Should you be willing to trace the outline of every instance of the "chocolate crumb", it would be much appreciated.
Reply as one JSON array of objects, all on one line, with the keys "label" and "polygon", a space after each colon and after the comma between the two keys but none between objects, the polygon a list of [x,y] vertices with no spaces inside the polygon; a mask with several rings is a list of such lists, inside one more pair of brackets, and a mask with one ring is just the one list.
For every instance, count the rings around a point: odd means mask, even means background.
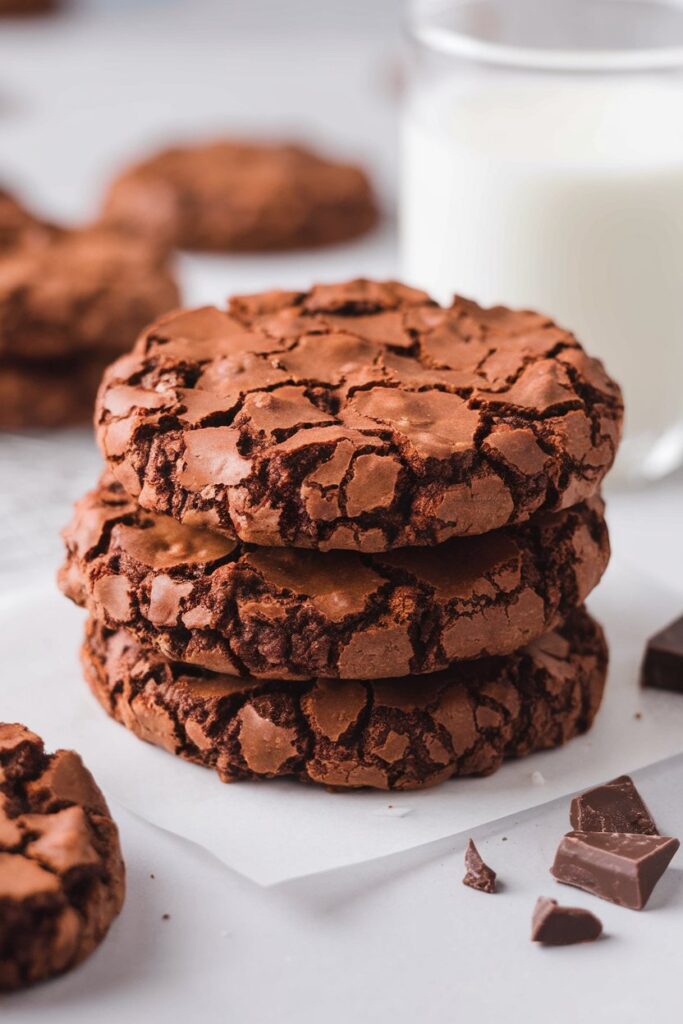
[{"label": "chocolate crumb", "polygon": [[463,879],[463,884],[483,892],[496,893],[496,872],[484,863],[473,841],[469,839],[465,854],[465,861],[466,873]]},{"label": "chocolate crumb", "polygon": [[170,920],[170,914],[166,913],[165,912],[162,916],[162,920]]}]

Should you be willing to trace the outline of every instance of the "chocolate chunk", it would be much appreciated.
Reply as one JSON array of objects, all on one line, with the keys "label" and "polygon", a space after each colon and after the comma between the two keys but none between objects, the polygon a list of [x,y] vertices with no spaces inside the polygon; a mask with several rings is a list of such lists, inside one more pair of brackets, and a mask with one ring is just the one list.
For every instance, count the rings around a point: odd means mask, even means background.
[{"label": "chocolate chunk", "polygon": [[599,919],[590,912],[582,908],[560,906],[556,900],[540,897],[535,907],[532,920],[532,941],[555,946],[567,945],[597,940],[602,932],[602,925]]},{"label": "chocolate chunk", "polygon": [[681,693],[683,692],[683,616],[682,616],[651,638],[648,642],[641,671],[641,685]]},{"label": "chocolate chunk", "polygon": [[650,835],[660,835],[652,817],[629,776],[620,776],[610,782],[594,788],[572,799],[570,813],[570,822],[574,830],[586,832],[628,833]]},{"label": "chocolate chunk", "polygon": [[484,863],[473,841],[469,839],[465,855],[465,861],[466,873],[463,879],[463,884],[483,892],[496,893],[496,872]]},{"label": "chocolate chunk", "polygon": [[573,831],[564,836],[557,851],[551,873],[560,882],[581,888],[613,903],[639,910],[645,906],[654,888],[679,847],[679,840],[674,838],[634,834]]}]

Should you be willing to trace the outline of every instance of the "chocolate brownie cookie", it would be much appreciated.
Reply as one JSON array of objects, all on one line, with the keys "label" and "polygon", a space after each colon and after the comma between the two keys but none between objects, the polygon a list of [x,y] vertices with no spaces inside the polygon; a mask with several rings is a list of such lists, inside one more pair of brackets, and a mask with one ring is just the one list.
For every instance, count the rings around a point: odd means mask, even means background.
[{"label": "chocolate brownie cookie", "polygon": [[144,512],[108,477],[99,488],[82,499],[64,536],[68,558],[59,578],[64,592],[111,629],[125,627],[143,643],[171,658],[221,672],[267,678],[355,677],[374,678],[427,673],[447,667],[453,660],[508,653],[545,633],[580,604],[598,582],[609,560],[609,542],[599,497],[558,513],[540,513],[529,523],[481,537],[455,538],[435,548],[407,549],[365,556],[355,552],[328,552],[248,546],[223,534],[181,524],[169,517]]},{"label": "chocolate brownie cookie", "polygon": [[187,759],[215,768],[223,781],[290,776],[335,787],[416,788],[435,784],[456,775],[491,774],[506,759],[558,746],[590,727],[600,704],[606,673],[607,650],[601,630],[582,609],[558,629],[511,656],[462,663],[415,683],[410,677],[381,682],[319,680],[312,683],[261,682],[195,671],[168,661],[142,648],[123,630],[111,632],[91,619],[83,652],[84,672],[93,691],[107,712],[142,738]]},{"label": "chocolate brownie cookie", "polygon": [[[27,210],[10,192],[0,186],[0,258],[20,246],[36,240],[41,241],[50,236],[54,230],[50,225],[41,221]],[[2,8],[0,0],[0,13]]]},{"label": "chocolate brownie cookie", "polygon": [[142,334],[133,352],[109,368],[101,389],[96,417],[101,448],[121,483],[145,508],[229,531],[254,544],[382,551],[397,547],[435,544],[454,536],[483,533],[528,519],[534,512],[568,507],[594,494],[614,458],[622,421],[621,393],[597,361],[588,357],[573,336],[538,314],[486,308],[458,298],[449,309],[438,306],[424,293],[398,284],[359,280],[341,285],[320,285],[305,293],[278,292],[233,299],[228,313],[209,307],[166,316]]},{"label": "chocolate brownie cookie", "polygon": [[178,304],[180,294],[168,268],[166,252],[142,240],[99,228],[80,231],[57,232],[47,244],[19,248],[0,261],[0,356],[4,359],[41,360],[70,357],[82,352],[106,353],[109,359],[129,348],[139,332],[150,320]]},{"label": "chocolate brownie cookie", "polygon": [[368,178],[360,168],[327,159],[302,146],[221,141],[167,149],[129,169],[113,182],[104,203],[104,221],[167,240],[178,247],[203,250],[250,251],[280,250],[329,244],[356,237],[373,227],[379,214]]},{"label": "chocolate brownie cookie", "polygon": [[20,724],[0,724],[0,991],[16,989],[68,970],[87,957],[104,938],[114,917],[120,912],[124,896],[124,870],[117,830],[101,792],[76,752],[62,749],[51,755],[45,754],[42,740]]},{"label": "chocolate brownie cookie", "polygon": [[96,392],[104,370],[112,357],[103,358],[94,356],[55,360],[26,360],[0,359],[0,429],[51,428],[83,424],[91,421]]}]

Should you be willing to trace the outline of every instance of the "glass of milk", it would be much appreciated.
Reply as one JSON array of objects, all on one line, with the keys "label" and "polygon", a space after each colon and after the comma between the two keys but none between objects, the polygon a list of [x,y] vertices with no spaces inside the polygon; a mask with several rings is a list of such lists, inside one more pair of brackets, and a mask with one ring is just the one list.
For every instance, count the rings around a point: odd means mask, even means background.
[{"label": "glass of milk", "polygon": [[416,0],[411,9],[412,70],[402,123],[401,243],[403,277],[447,303],[455,292],[491,304],[536,308],[574,331],[623,386],[627,409],[626,435],[617,466],[622,477],[643,481],[665,475],[683,463],[683,4],[638,0]]}]

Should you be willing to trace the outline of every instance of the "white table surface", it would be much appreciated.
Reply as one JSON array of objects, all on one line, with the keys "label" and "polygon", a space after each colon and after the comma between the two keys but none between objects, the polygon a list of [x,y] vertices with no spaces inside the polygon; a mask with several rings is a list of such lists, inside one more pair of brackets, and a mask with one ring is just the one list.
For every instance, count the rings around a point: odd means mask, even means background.
[{"label": "white table surface", "polygon": [[[481,852],[499,872],[505,889],[492,898],[461,886],[463,836],[353,868],[263,889],[224,867],[203,850],[153,827],[114,805],[128,866],[129,890],[124,911],[101,950],[72,975],[0,1002],[2,1020],[21,1022],[207,1021],[385,1022],[575,1022],[589,1013],[604,1022],[629,1022],[659,1011],[675,1020],[680,999],[680,939],[683,922],[683,869],[670,868],[646,911],[638,915],[555,885],[547,872],[558,838],[567,828],[566,799],[477,830]],[[232,128],[298,133],[363,157],[373,166],[391,209],[394,161],[396,3],[343,3],[159,3],[111,4],[32,25],[0,25],[0,176],[22,184],[34,201],[56,215],[88,216],[112,164],[172,132],[197,133]],[[396,273],[392,223],[365,242],[307,256],[231,260],[182,258],[187,301],[219,300],[230,291],[294,285],[363,273]],[[69,450],[69,437],[49,440],[0,441],[0,517],[27,499],[41,512],[38,534],[16,532],[0,565],[3,591],[32,574],[50,574],[60,555],[56,533],[72,500],[96,472],[97,458],[79,458],[50,493],[27,465],[20,495],[7,470],[20,445],[60,445],[60,458]],[[641,493],[612,493],[609,508],[615,556],[683,595],[683,482],[680,478]],[[606,937],[591,947],[541,951],[528,941],[531,910],[540,893],[595,910],[605,923]],[[639,772],[637,778],[663,830],[683,834],[683,756]],[[2,672],[20,675],[20,666],[4,666]]]}]

